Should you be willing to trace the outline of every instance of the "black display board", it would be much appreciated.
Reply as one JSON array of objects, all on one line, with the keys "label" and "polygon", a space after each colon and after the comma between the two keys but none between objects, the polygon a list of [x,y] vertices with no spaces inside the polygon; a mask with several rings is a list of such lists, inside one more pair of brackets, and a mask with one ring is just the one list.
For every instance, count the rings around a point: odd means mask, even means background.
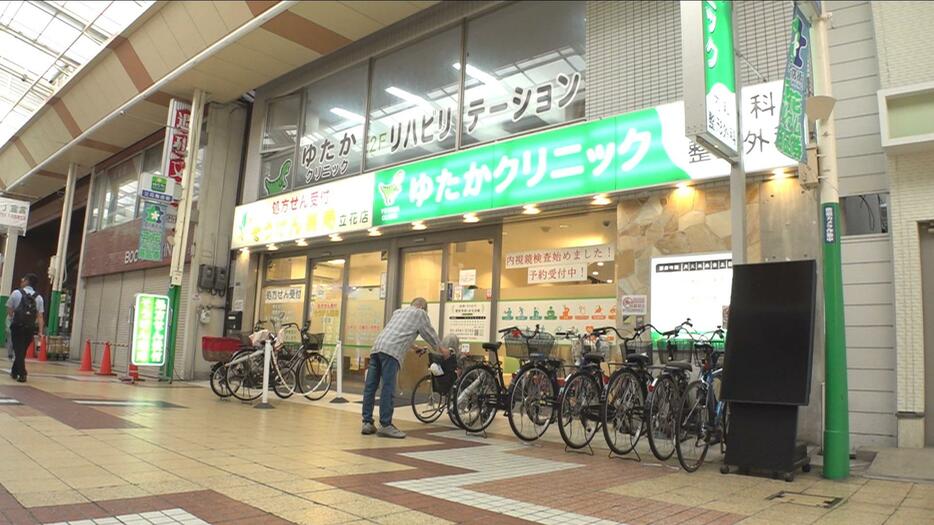
[{"label": "black display board", "polygon": [[721,399],[734,402],[795,405],[808,405],[810,392],[815,318],[816,284],[816,262],[811,260],[784,262],[734,265],[730,308],[724,360]]}]

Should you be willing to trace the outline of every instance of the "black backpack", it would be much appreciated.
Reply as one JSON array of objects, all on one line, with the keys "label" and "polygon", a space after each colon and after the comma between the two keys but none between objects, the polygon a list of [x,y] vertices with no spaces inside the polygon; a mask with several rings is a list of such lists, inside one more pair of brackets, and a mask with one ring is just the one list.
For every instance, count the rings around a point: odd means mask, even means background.
[{"label": "black backpack", "polygon": [[35,328],[38,314],[37,307],[37,293],[28,293],[22,289],[19,290],[21,296],[20,301],[14,312],[13,320],[10,325],[25,328]]}]

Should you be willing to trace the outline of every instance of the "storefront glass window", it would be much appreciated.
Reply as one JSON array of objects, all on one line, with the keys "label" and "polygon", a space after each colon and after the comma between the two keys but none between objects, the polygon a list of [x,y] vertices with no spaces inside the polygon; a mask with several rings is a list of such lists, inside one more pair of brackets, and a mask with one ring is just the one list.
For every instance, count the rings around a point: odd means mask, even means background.
[{"label": "storefront glass window", "polygon": [[362,63],[314,83],[306,89],[303,129],[299,150],[299,167],[293,187],[300,187],[330,181],[337,178],[358,174],[362,167],[367,77],[367,63]]},{"label": "storefront glass window", "polygon": [[332,351],[340,337],[340,318],[341,312],[345,259],[334,259],[314,263],[312,270],[312,285],[308,311],[310,326],[310,332],[316,334],[323,334],[323,341],[325,350]]},{"label": "storefront glass window", "polygon": [[[263,288],[261,300],[260,319],[268,324],[264,327],[269,329],[278,328],[287,323],[293,323],[301,324],[304,301],[305,284],[291,284],[289,285],[268,285]],[[299,332],[293,328],[285,330],[284,339],[290,343],[297,343],[301,341]]]},{"label": "storefront glass window", "polygon": [[108,170],[103,180],[104,188],[104,198],[102,214],[102,228],[123,224],[135,218],[137,211],[137,197],[141,157],[139,155]]},{"label": "storefront glass window", "polygon": [[[550,333],[572,329],[584,331],[591,327],[615,325],[617,315],[615,273],[615,240],[617,232],[615,210],[609,209],[573,216],[510,223],[503,226],[503,252],[500,300],[498,304],[497,321],[498,329],[513,326],[533,329],[537,324]],[[569,347],[562,347],[561,351],[567,353]]]},{"label": "storefront glass window", "polygon": [[461,28],[452,28],[373,61],[366,160],[367,170],[453,149],[456,143],[458,98],[460,74],[455,67],[461,58]]},{"label": "storefront glass window", "polygon": [[519,2],[469,22],[467,29],[467,62],[462,135],[462,144],[466,145],[498,139],[513,134],[583,118],[585,101],[585,2],[561,1],[557,2]]},{"label": "storefront glass window", "polygon": [[859,235],[888,233],[889,229],[889,197],[888,193],[875,193],[842,197],[840,201],[843,218],[843,235]]},{"label": "storefront glass window", "polygon": [[266,269],[265,279],[269,281],[300,280],[304,280],[306,273],[306,267],[307,259],[303,256],[298,257],[280,258],[269,259]]},{"label": "storefront glass window", "polygon": [[267,196],[274,195],[285,191],[291,187],[294,170],[292,166],[298,132],[298,125],[300,98],[297,94],[269,102],[267,113],[261,152],[261,162],[260,195]]},{"label": "storefront glass window", "polygon": [[450,294],[445,304],[444,333],[457,335],[462,344],[469,344],[471,353],[480,356],[484,355],[481,344],[490,340],[491,299],[493,292],[493,240],[466,241],[448,244],[449,256],[448,278],[450,282]]},{"label": "storefront glass window", "polygon": [[351,357],[350,370],[362,370],[365,364],[365,359],[384,323],[385,289],[387,266],[387,257],[385,252],[369,252],[350,256],[349,279],[346,300],[346,316],[344,332],[345,354]]}]

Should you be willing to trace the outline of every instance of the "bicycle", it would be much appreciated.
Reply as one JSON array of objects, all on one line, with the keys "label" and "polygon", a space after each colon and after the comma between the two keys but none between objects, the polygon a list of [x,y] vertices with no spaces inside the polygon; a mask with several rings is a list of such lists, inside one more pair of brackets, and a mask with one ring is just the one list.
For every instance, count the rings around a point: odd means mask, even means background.
[{"label": "bicycle", "polygon": [[[540,331],[538,327],[529,335],[517,327],[510,327],[499,331],[507,347],[507,355],[521,354],[520,359],[526,359],[515,375],[509,387],[505,386],[502,366],[499,361],[498,351],[503,342],[483,343],[482,347],[488,354],[488,361],[482,362],[467,369],[456,382],[454,388],[454,416],[465,430],[472,433],[483,432],[490,425],[498,410],[504,410],[514,433],[523,441],[533,441],[541,436],[553,420],[556,397],[558,390],[555,363],[561,363],[547,358],[554,344],[554,336]],[[531,422],[531,429],[527,429],[523,420],[527,417]]]},{"label": "bicycle", "polygon": [[567,378],[558,400],[557,421],[560,434],[566,445],[572,449],[580,449],[588,446],[602,425],[601,410],[607,378],[601,366],[609,354],[610,345],[605,338],[610,330],[617,331],[612,327],[594,329],[590,334],[579,334],[575,330],[556,334],[572,340],[572,352],[578,369]]},{"label": "bicycle", "polygon": [[[664,338],[657,347],[662,366],[662,371],[649,386],[645,406],[646,431],[650,448],[657,459],[666,462],[675,452],[677,411],[682,395],[685,391],[689,382],[689,375],[693,372],[694,338],[686,328],[694,328],[689,319],[672,330],[661,334]],[[687,341],[676,339],[683,330],[689,336]]]},{"label": "bicycle", "polygon": [[[453,355],[446,360],[439,354],[428,353],[429,365],[436,364],[442,368],[443,375],[437,376],[430,372],[421,378],[416,384],[412,391],[411,400],[412,409],[417,419],[423,423],[434,423],[447,410],[452,423],[459,427],[461,426],[455,417],[452,409],[453,399],[451,395],[454,385],[461,370],[457,357]],[[418,355],[426,353],[428,349],[419,349]]]},{"label": "bicycle", "polygon": [[652,354],[652,340],[644,340],[644,336],[659,332],[652,324],[637,326],[632,335],[623,339],[621,346],[623,357],[622,365],[609,376],[602,404],[601,419],[605,441],[614,454],[625,455],[633,451],[646,430],[645,405],[649,387],[655,379],[651,372],[662,367],[653,365]]},{"label": "bicycle", "polygon": [[718,399],[719,383],[723,368],[718,368],[719,358],[723,351],[724,332],[719,325],[715,331],[700,336],[700,341],[695,344],[695,349],[702,352],[704,356],[701,361],[701,378],[690,383],[681,398],[676,423],[676,449],[679,462],[686,472],[694,472],[704,463],[710,445],[720,444],[722,452],[725,448],[725,431],[727,420],[727,408],[725,402]]}]

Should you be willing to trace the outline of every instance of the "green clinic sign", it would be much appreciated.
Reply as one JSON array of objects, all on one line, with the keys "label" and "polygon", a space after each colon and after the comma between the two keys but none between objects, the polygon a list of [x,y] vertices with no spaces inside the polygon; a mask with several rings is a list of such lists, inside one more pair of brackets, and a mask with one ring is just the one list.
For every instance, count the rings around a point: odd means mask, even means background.
[{"label": "green clinic sign", "polygon": [[169,296],[140,293],[136,295],[131,346],[131,362],[137,366],[162,366],[165,362],[169,317]]},{"label": "green clinic sign", "polygon": [[735,72],[733,1],[681,1],[683,45],[683,66],[686,119],[686,134],[724,158],[736,158],[739,146],[739,130],[737,110],[737,94]]},{"label": "green clinic sign", "polygon": [[677,115],[680,102],[601,120],[589,122],[493,144],[376,172],[377,190],[374,197],[374,224],[379,225],[394,224],[457,214],[565,199],[574,197],[662,184],[691,179],[686,163],[677,163],[671,159],[688,154],[688,144],[683,135],[683,127],[664,124],[673,118],[680,125]]}]

